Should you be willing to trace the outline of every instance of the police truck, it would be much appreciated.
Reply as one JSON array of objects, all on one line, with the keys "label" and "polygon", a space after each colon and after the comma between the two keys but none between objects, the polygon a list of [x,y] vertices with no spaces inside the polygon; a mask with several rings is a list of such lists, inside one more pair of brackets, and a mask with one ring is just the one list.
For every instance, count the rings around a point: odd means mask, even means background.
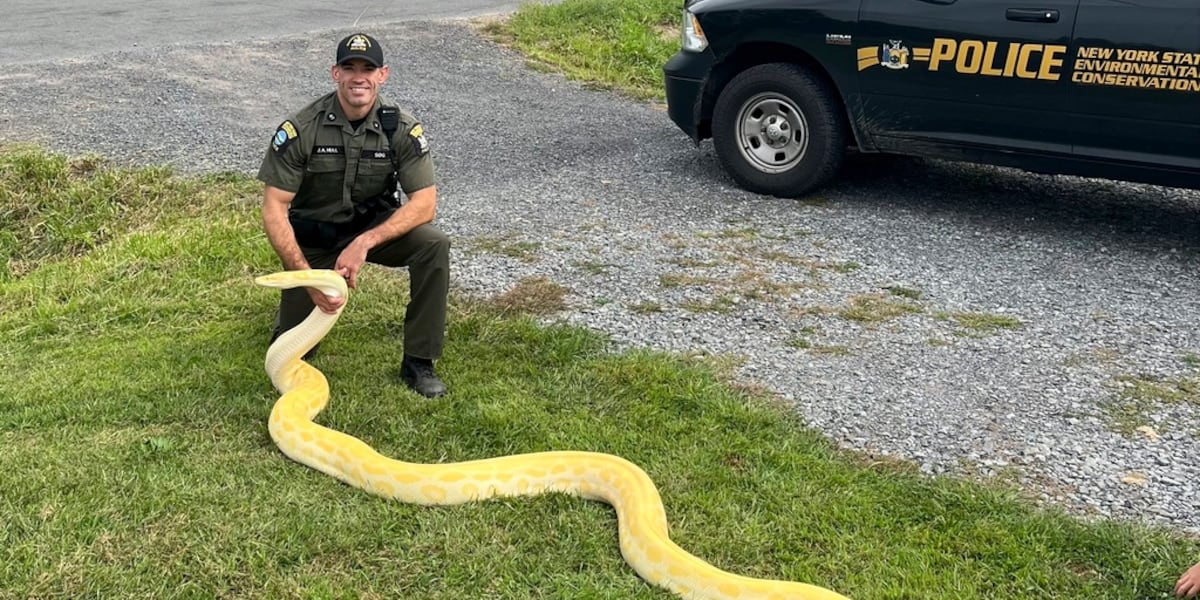
[{"label": "police truck", "polygon": [[785,197],[801,196],[833,179],[848,149],[866,153],[893,153],[1013,167],[1035,172],[1087,176],[1200,189],[1200,0],[688,0],[683,11],[681,49],[663,66],[669,118],[696,143],[709,137],[722,166],[740,186],[755,192]]}]

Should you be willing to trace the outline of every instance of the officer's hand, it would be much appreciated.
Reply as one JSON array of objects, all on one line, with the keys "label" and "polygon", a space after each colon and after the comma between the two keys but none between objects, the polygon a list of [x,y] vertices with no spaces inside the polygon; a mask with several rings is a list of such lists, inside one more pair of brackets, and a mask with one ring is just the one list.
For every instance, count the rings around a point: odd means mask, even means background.
[{"label": "officer's hand", "polygon": [[1200,564],[1199,562],[1184,573],[1176,584],[1174,590],[1176,596],[1182,598],[1190,598],[1200,592]]},{"label": "officer's hand", "polygon": [[345,298],[341,297],[334,297],[328,296],[314,288],[306,288],[313,302],[324,312],[328,314],[335,314],[345,304]]},{"label": "officer's hand", "polygon": [[361,267],[365,263],[367,251],[364,245],[355,240],[344,249],[336,261],[334,269],[346,279],[348,286],[352,289],[356,289],[357,281],[357,276]]}]

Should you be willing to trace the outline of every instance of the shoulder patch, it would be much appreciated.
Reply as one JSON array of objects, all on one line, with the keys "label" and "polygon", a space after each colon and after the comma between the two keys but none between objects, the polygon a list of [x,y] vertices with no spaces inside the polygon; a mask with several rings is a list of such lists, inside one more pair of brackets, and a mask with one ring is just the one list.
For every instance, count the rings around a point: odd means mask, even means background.
[{"label": "shoulder patch", "polygon": [[295,126],[289,120],[283,122],[278,128],[273,137],[271,145],[274,152],[280,154],[295,140],[299,137]]},{"label": "shoulder patch", "polygon": [[423,134],[423,130],[422,125],[418,123],[410,130],[409,135],[411,137],[415,152],[419,155],[425,155],[429,150],[429,145]]}]

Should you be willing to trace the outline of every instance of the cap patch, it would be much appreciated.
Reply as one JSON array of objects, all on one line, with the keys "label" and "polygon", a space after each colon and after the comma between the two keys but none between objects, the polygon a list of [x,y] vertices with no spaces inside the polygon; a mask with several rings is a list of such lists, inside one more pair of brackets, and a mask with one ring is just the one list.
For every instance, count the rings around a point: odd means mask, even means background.
[{"label": "cap patch", "polygon": [[366,52],[371,46],[371,42],[366,36],[359,34],[360,35],[355,35],[349,38],[347,42],[347,48],[352,52]]},{"label": "cap patch", "polygon": [[420,124],[416,124],[410,131],[409,134],[412,139],[414,148],[418,155],[425,155],[429,150],[429,145],[423,134],[423,129]]},{"label": "cap patch", "polygon": [[282,153],[291,142],[298,138],[298,133],[294,125],[289,121],[284,122],[279,126],[272,139],[272,149],[278,154]]}]

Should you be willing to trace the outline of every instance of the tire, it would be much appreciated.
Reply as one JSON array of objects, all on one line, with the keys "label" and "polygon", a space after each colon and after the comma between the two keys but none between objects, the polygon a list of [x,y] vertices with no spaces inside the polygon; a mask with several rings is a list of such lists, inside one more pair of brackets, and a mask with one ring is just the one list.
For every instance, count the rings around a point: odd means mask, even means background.
[{"label": "tire", "polygon": [[781,197],[798,197],[828,182],[838,172],[846,151],[847,127],[841,102],[829,83],[806,68],[796,64],[771,63],[749,68],[733,78],[721,92],[714,108],[712,127],[714,148],[723,166],[739,185],[750,191]]}]

